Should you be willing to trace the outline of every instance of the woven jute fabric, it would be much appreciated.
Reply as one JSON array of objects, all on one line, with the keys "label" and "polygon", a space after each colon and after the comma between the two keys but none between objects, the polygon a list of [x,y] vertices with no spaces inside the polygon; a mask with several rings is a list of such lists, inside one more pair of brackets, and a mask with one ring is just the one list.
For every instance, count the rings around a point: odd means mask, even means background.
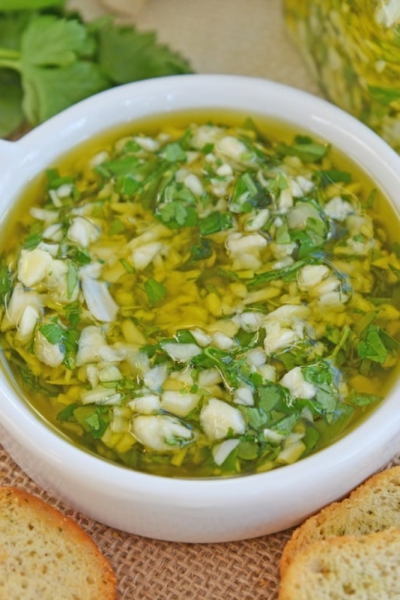
[{"label": "woven jute fabric", "polygon": [[[277,600],[279,584],[279,561],[284,546],[291,534],[290,530],[245,541],[215,544],[196,544],[174,543],[149,539],[117,530],[101,524],[76,511],[47,493],[37,485],[20,469],[0,445],[0,485],[10,485],[19,487],[38,496],[75,520],[92,538],[113,566],[118,581],[118,600]],[[400,463],[400,454],[387,467]]]},{"label": "woven jute fabric", "polygon": [[118,600],[276,600],[278,588],[278,565],[281,552],[286,541],[289,537],[289,531],[245,541],[216,544],[196,544],[174,543],[149,539],[112,529],[97,522],[76,511],[48,494],[31,480],[13,461],[0,445],[0,484],[16,486],[36,495],[72,518],[89,534],[110,561],[115,571],[118,583]]}]

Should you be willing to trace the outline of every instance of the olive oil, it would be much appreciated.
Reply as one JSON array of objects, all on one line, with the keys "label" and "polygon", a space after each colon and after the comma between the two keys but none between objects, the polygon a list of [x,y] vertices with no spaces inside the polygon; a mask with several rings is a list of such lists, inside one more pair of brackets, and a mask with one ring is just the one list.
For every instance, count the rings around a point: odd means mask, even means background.
[{"label": "olive oil", "polygon": [[346,433],[371,411],[389,389],[397,370],[400,306],[396,237],[399,222],[391,203],[360,168],[323,141],[260,117],[220,111],[198,111],[154,117],[104,134],[69,153],[27,189],[10,218],[2,249],[1,275],[3,283],[1,330],[3,352],[23,394],[34,410],[77,445],[130,468],[176,477],[232,476],[278,468],[315,452]]}]

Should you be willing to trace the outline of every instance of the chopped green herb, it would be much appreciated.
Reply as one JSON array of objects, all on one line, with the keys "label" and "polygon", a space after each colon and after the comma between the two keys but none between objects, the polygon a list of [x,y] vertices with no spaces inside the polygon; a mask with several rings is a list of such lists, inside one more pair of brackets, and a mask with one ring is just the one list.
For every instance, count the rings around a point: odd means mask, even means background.
[{"label": "chopped green herb", "polygon": [[[249,130],[207,121],[185,127],[171,119],[167,137],[162,130],[135,129],[107,144],[107,154],[77,155],[78,170],[67,164],[47,171],[48,187],[36,201],[33,212],[22,209],[6,236],[0,264],[0,334],[3,350],[16,379],[32,405],[74,442],[108,459],[145,472],[182,477],[232,476],[278,468],[326,446],[358,423],[386,391],[390,373],[398,359],[400,337],[395,325],[400,309],[398,246],[388,244],[381,224],[365,204],[365,187],[350,165],[330,157],[330,147],[304,136],[297,136],[292,146],[258,135],[254,123]],[[220,150],[234,139],[238,142],[239,155]],[[213,139],[199,152],[198,146],[201,139]],[[351,211],[351,218],[344,218],[340,210]],[[63,43],[58,52],[68,54]]]},{"label": "chopped green herb", "polygon": [[144,284],[148,299],[150,305],[154,304],[160,301],[164,298],[166,294],[166,290],[165,286],[153,278],[150,278],[146,280]]},{"label": "chopped green herb", "polygon": [[233,219],[231,215],[227,213],[221,213],[218,211],[214,211],[204,218],[200,219],[199,224],[200,234],[203,236],[210,235],[222,231],[229,229],[233,226]]}]

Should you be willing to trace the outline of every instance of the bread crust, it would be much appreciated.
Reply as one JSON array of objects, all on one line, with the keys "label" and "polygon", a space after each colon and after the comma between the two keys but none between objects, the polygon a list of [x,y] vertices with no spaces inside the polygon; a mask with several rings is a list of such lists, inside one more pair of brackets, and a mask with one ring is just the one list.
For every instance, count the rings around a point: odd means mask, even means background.
[{"label": "bread crust", "polygon": [[285,546],[280,563],[280,569],[281,577],[284,577],[289,566],[299,552],[303,552],[307,546],[319,540],[326,540],[332,537],[350,535],[355,536],[368,534],[385,530],[392,527],[400,527],[400,466],[396,466],[376,474],[368,479],[353,491],[350,496],[339,502],[332,503],[307,520],[293,532],[292,536]]},{"label": "bread crust", "polygon": [[9,599],[42,600],[116,600],[116,578],[110,563],[87,533],[73,520],[39,498],[16,487],[4,486],[0,488],[0,597]]}]

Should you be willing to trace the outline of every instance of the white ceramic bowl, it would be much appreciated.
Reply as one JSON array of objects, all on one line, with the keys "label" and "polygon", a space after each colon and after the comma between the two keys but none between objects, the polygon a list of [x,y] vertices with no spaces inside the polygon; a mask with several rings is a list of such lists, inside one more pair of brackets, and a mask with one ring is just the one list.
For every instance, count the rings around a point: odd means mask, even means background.
[{"label": "white ceramic bowl", "polygon": [[[0,441],[17,463],[41,486],[70,505],[97,520],[113,527],[145,536],[172,541],[195,542],[221,542],[253,537],[278,531],[298,523],[311,513],[344,494],[391,459],[400,448],[400,384],[396,384],[387,398],[369,418],[337,443],[297,463],[271,472],[228,479],[187,480],[163,478],[133,471],[111,464],[78,449],[50,430],[21,400],[4,374],[0,370]],[[368,172],[399,208],[400,157],[372,132],[353,118],[326,102],[303,92],[263,80],[231,76],[210,75],[190,75],[152,80],[119,87],[82,102],[45,123],[17,142],[0,141],[0,217],[3,222],[10,207],[32,178],[70,149],[103,130],[149,115],[191,108],[228,108],[284,120],[330,142],[341,149]]]}]

